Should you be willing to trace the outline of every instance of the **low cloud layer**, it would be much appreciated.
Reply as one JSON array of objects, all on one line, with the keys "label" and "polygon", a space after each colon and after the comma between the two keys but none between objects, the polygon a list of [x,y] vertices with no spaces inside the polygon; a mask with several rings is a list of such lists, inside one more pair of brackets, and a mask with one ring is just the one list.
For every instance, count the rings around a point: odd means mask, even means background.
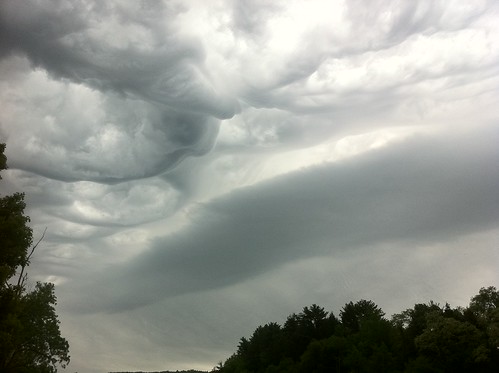
[{"label": "low cloud layer", "polygon": [[1,194],[24,190],[36,237],[48,226],[47,234],[32,263],[31,278],[56,283],[62,326],[72,347],[72,371],[209,369],[233,351],[238,339],[258,325],[281,318],[313,302],[335,309],[358,297],[372,298],[391,313],[430,299],[463,303],[482,286],[497,285],[498,178],[497,172],[499,57],[499,6],[494,0],[465,3],[461,1],[289,1],[283,2],[220,0],[207,2],[187,1],[96,2],[92,1],[5,1],[0,4],[0,142],[6,142],[9,170],[2,173]]},{"label": "low cloud layer", "polygon": [[[496,145],[499,138],[499,132],[495,128],[473,133],[448,134],[445,142],[426,136],[416,137],[391,148],[377,151],[342,162],[313,167],[239,190],[197,208],[188,227],[167,237],[155,239],[148,250],[98,279],[96,283],[106,283],[111,285],[95,292],[95,301],[78,305],[79,310],[87,306],[93,311],[121,311],[157,302],[164,298],[187,293],[204,291],[235,284],[295,260],[320,256],[329,256],[347,250],[386,243],[396,243],[402,251],[406,245],[443,242],[478,231],[486,231],[497,226],[499,219],[498,200],[499,177],[494,170],[499,154]],[[132,298],[130,292],[137,295]]]}]

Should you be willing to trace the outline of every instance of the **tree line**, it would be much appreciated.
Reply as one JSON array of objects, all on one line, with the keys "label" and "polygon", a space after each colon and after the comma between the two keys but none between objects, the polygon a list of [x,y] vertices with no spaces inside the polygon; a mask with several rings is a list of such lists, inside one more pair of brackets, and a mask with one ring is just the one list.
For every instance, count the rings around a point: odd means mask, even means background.
[{"label": "tree line", "polygon": [[391,372],[423,373],[466,372],[497,372],[499,365],[499,293],[494,286],[479,289],[466,308],[451,308],[449,304],[442,306],[433,302],[418,304],[387,319],[384,312],[374,302],[367,300],[347,303],[341,310],[338,317],[315,304],[304,308],[301,313],[289,315],[283,325],[273,322],[258,327],[249,338],[242,337],[235,353],[212,370],[223,373],[282,373]]},{"label": "tree line", "polygon": [[184,370],[178,371],[180,370],[172,371],[156,371],[152,372],[136,371],[118,372],[107,372],[110,373],[209,373],[206,371],[192,370],[192,369],[190,370]]}]

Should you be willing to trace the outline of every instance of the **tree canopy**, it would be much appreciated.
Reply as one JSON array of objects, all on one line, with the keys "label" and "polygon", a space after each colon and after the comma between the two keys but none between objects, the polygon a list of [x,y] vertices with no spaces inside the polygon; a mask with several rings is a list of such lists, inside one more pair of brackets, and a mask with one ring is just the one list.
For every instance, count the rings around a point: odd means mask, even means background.
[{"label": "tree canopy", "polygon": [[249,339],[243,337],[235,353],[213,370],[225,373],[309,373],[352,372],[496,372],[499,361],[499,292],[493,286],[480,289],[479,294],[473,297],[467,308],[451,308],[448,303],[443,307],[431,301],[425,304],[420,304],[394,315],[388,320],[381,308],[371,301],[365,300],[347,303],[341,310],[338,318],[318,305],[304,308],[301,313],[290,315],[282,326],[274,322],[258,327]]},{"label": "tree canopy", "polygon": [[[59,322],[55,309],[56,301],[53,284],[37,282],[34,287],[29,285],[26,269],[29,265],[31,257],[40,240],[34,246],[32,230],[28,225],[30,218],[24,214],[25,205],[23,192],[14,194],[0,197],[0,356],[0,372],[18,373],[49,373],[56,372],[58,364],[64,367],[70,362],[68,342],[60,335]],[[6,144],[0,144],[0,171],[7,168],[6,158],[4,152]]]}]

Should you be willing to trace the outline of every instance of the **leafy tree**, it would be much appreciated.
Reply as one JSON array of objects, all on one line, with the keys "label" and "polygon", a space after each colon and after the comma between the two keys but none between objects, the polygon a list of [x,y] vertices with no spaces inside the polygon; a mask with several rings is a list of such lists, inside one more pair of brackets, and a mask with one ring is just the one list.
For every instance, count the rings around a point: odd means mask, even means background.
[{"label": "leafy tree", "polygon": [[464,310],[464,318],[475,326],[484,333],[486,339],[481,350],[488,351],[488,366],[490,367],[489,371],[494,371],[494,367],[499,366],[499,292],[495,287],[491,286],[489,287],[480,289],[479,294],[471,298],[470,304],[468,308]]},{"label": "leafy tree", "polygon": [[[427,326],[427,316],[432,313],[443,314],[443,311],[440,306],[431,301],[427,304],[416,304],[413,309],[408,309],[398,314],[392,315],[392,321],[398,333],[399,342],[398,342],[401,358],[405,360],[416,358],[418,353],[414,342],[416,337],[423,333]],[[425,363],[422,360],[421,363]]]},{"label": "leafy tree", "polygon": [[303,311],[298,316],[299,323],[305,333],[314,339],[324,338],[332,334],[338,321],[333,314],[329,314],[323,307],[314,304],[309,307],[304,307]]},{"label": "leafy tree", "polygon": [[300,365],[298,364],[292,359],[288,357],[284,357],[279,363],[279,365],[272,365],[267,368],[265,372],[266,373],[301,373],[300,370]]},{"label": "leafy tree", "polygon": [[335,356],[334,351],[329,345],[328,340],[313,340],[308,346],[301,358],[300,367],[300,372],[321,373],[326,373],[331,372],[330,367],[335,365]]},{"label": "leafy tree", "polygon": [[328,314],[323,307],[314,304],[309,307],[304,307],[303,311],[299,316],[303,323],[309,323],[312,328],[316,329],[320,328],[322,323],[326,320]]},{"label": "leafy tree", "polygon": [[[56,298],[54,292],[54,285],[50,283],[37,283],[33,290],[28,290],[26,269],[29,265],[30,259],[41,239],[33,246],[32,231],[28,224],[30,220],[24,213],[25,205],[23,193],[16,193],[12,195],[0,197],[0,355],[0,372],[19,373],[29,372],[38,373],[54,373],[58,364],[65,366],[69,363],[68,342],[60,336],[59,323],[55,312]],[[5,144],[0,144],[0,170],[6,169]]]},{"label": "leafy tree", "polygon": [[294,361],[298,361],[307,348],[310,342],[314,340],[326,338],[334,333],[335,328],[339,322],[332,313],[328,314],[325,309],[313,303],[312,307],[304,307],[301,313],[289,315],[283,327],[284,337],[283,345],[285,356],[292,358]]},{"label": "leafy tree", "polygon": [[472,298],[468,308],[452,308],[448,303],[443,308],[431,301],[427,304],[416,304],[413,308],[394,315],[391,322],[384,318],[384,313],[374,302],[365,300],[347,303],[340,312],[339,320],[317,305],[305,307],[301,313],[289,315],[283,327],[275,323],[258,327],[250,339],[242,338],[236,354],[232,355],[226,362],[217,367],[217,371],[224,373],[283,373],[386,372],[424,373],[469,372],[495,373],[499,364],[499,294],[494,287],[480,289],[479,295]]},{"label": "leafy tree", "polygon": [[[3,289],[7,285],[7,281],[15,275],[16,271],[19,267],[25,267],[27,263],[28,250],[32,243],[32,231],[27,224],[30,222],[29,217],[24,215],[25,206],[23,193],[16,193],[9,196],[0,197],[0,241],[1,245],[0,262],[0,285]],[[0,157],[0,170],[7,168]],[[0,152],[3,157],[4,144],[0,144]]]},{"label": "leafy tree", "polygon": [[248,347],[245,354],[246,365],[250,371],[262,371],[268,366],[274,364],[278,364],[281,357],[281,328],[279,324],[273,322],[257,328],[248,342]]},{"label": "leafy tree", "polygon": [[355,303],[350,302],[344,306],[340,313],[340,317],[342,324],[352,332],[358,332],[362,326],[366,321],[373,320],[382,320],[384,316],[384,313],[374,302],[366,300],[361,300]]},{"label": "leafy tree", "polygon": [[495,312],[499,307],[499,292],[495,287],[491,286],[489,287],[480,289],[479,294],[473,297],[467,310],[467,314],[471,317],[474,322],[479,325],[485,325],[489,323],[494,317]]},{"label": "leafy tree", "polygon": [[440,368],[445,371],[460,372],[467,372],[472,371],[473,366],[487,359],[487,350],[482,344],[482,336],[480,331],[474,326],[467,322],[461,322],[452,318],[447,318],[437,314],[430,314],[428,317],[428,325],[424,332],[415,339],[415,344],[419,352],[430,360],[434,367]]}]

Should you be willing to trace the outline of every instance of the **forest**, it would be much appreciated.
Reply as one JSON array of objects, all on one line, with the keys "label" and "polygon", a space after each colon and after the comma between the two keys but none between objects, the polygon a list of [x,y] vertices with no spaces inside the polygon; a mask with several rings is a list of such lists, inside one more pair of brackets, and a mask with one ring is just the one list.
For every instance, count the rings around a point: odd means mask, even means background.
[{"label": "forest", "polygon": [[451,308],[449,304],[442,306],[433,302],[418,304],[387,319],[383,310],[371,301],[363,300],[347,303],[340,311],[337,317],[316,304],[305,308],[299,313],[289,315],[283,325],[273,322],[257,327],[250,337],[241,339],[234,354],[216,366],[213,371],[225,373],[282,373],[381,372],[496,372],[499,365],[499,293],[494,286],[479,289],[479,294],[472,297],[468,307]]},{"label": "forest", "polygon": [[207,373],[206,371],[192,370],[183,370],[181,371],[178,370],[174,371],[165,371],[147,372],[140,371],[126,372],[108,372],[111,373]]}]

